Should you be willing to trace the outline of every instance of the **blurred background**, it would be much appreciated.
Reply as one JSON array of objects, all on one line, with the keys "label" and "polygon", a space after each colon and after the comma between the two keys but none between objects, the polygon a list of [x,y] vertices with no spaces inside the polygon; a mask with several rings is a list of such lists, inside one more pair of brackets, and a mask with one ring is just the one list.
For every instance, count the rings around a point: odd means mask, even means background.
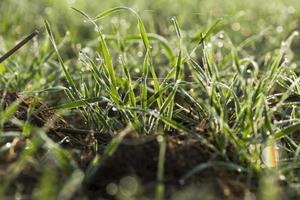
[{"label": "blurred background", "polygon": [[[177,38],[171,18],[176,17],[182,32],[183,43],[187,48],[195,46],[196,38],[217,20],[223,18],[222,23],[218,25],[215,32],[227,35],[235,46],[239,49],[241,47],[248,57],[255,55],[265,55],[281,46],[281,42],[288,38],[294,31],[299,29],[300,9],[300,2],[296,0],[233,0],[229,1],[219,0],[210,1],[206,0],[155,0],[151,1],[125,0],[107,0],[101,1],[85,0],[0,0],[0,55],[7,51],[19,40],[37,28],[40,32],[39,39],[32,45],[22,48],[14,59],[15,64],[8,63],[10,72],[26,73],[21,65],[27,66],[32,64],[32,56],[38,58],[47,53],[52,49],[45,36],[44,19],[48,20],[59,43],[63,43],[60,48],[64,59],[71,62],[78,59],[79,52],[86,47],[97,46],[97,34],[91,24],[84,21],[84,18],[74,11],[71,7],[79,9],[93,17],[106,10],[118,6],[127,6],[137,11],[141,17],[148,33],[155,33],[165,38],[173,49],[177,47]],[[97,22],[103,29],[103,33],[108,36],[116,36],[124,38],[138,33],[136,19],[130,12],[118,12],[109,17]],[[300,56],[300,41],[297,37],[291,45],[295,58],[294,62],[298,63]],[[36,82],[42,82],[42,87],[51,86],[43,84],[45,72],[41,71],[39,76],[28,73],[27,81],[34,77]],[[40,88],[41,84],[35,87],[27,84],[23,81],[10,87],[21,91],[26,84],[27,90],[31,90],[35,88]]]},{"label": "blurred background", "polygon": [[[287,36],[293,30],[298,28],[300,13],[300,3],[296,0],[267,0],[263,1],[257,0],[246,0],[242,1],[236,0],[227,1],[221,0],[208,1],[202,0],[160,0],[148,1],[126,0],[99,1],[91,0],[25,0],[21,1],[15,0],[1,0],[0,5],[0,30],[1,40],[10,41],[22,36],[36,28],[43,28],[43,20],[46,19],[55,25],[54,30],[58,31],[62,34],[68,30],[75,34],[78,40],[88,40],[91,35],[90,30],[84,24],[82,18],[69,7],[74,7],[84,11],[89,15],[94,16],[107,9],[117,6],[127,6],[136,10],[142,17],[149,32],[155,32],[164,35],[172,34],[172,28],[171,17],[176,16],[181,28],[186,31],[187,36],[191,36],[215,20],[221,17],[224,18],[224,24],[219,28],[228,31],[228,34],[235,31],[235,41],[239,42],[252,35],[264,31],[271,35],[280,35],[276,39]],[[112,23],[119,23],[125,26],[130,30],[131,22],[135,18],[123,12],[118,19],[118,17],[111,18],[105,23],[100,24],[105,27],[112,27]],[[271,39],[270,43],[276,43]]]}]

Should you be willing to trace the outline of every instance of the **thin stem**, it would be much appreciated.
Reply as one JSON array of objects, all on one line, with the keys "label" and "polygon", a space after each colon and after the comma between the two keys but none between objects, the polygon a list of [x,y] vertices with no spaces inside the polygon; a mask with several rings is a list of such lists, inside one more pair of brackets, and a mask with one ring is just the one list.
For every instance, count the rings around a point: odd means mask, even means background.
[{"label": "thin stem", "polygon": [[1,63],[11,56],[12,55],[18,50],[22,47],[37,35],[40,33],[38,32],[40,31],[36,30],[33,32],[25,38],[22,40],[10,50],[2,56],[0,58],[0,63]]}]

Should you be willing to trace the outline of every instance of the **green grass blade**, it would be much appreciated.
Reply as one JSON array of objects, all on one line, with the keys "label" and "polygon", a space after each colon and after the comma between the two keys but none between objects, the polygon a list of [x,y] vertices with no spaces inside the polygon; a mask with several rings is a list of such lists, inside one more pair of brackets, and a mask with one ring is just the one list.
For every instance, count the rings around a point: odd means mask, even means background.
[{"label": "green grass blade", "polygon": [[50,25],[46,19],[44,22],[48,35],[53,46],[58,57],[60,65],[61,66],[63,70],[65,75],[68,82],[68,83],[72,89],[72,93],[76,95],[78,97],[79,95],[76,88],[75,83],[67,68],[64,63],[58,50],[53,34],[51,30]]},{"label": "green grass blade", "polygon": [[274,133],[275,134],[271,136],[271,140],[276,140],[281,138],[285,136],[287,136],[296,132],[300,130],[300,123],[296,123],[296,124],[291,125],[281,130]]}]

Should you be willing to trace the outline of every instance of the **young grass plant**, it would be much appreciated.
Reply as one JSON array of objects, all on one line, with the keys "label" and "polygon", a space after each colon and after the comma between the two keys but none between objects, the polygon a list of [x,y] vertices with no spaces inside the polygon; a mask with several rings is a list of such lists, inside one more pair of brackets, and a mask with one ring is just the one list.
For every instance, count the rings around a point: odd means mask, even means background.
[{"label": "young grass plant", "polygon": [[[156,74],[151,56],[151,49],[149,40],[143,23],[139,15],[132,9],[125,7],[118,7],[104,12],[96,16],[94,19],[90,17],[84,12],[74,8],[73,9],[81,14],[90,22],[94,25],[98,33],[100,40],[100,45],[102,50],[102,54],[104,58],[104,63],[100,64],[100,65],[104,66],[104,71],[100,70],[88,55],[84,55],[86,60],[85,64],[90,66],[92,74],[98,84],[96,88],[104,88],[111,100],[110,105],[112,109],[116,109],[120,107],[126,106],[134,108],[138,106],[137,102],[140,101],[140,108],[146,110],[156,101],[159,111],[161,114],[167,110],[169,119],[171,119],[173,110],[174,103],[172,99],[174,98],[178,86],[181,60],[181,50],[175,67],[171,71],[166,79],[160,84]],[[145,50],[145,54],[142,71],[142,83],[140,89],[140,96],[135,92],[133,86],[134,84],[128,69],[126,61],[126,54],[121,56],[121,63],[126,80],[120,79],[116,77],[116,70],[112,63],[112,58],[110,55],[107,43],[103,34],[95,21],[110,15],[115,12],[120,11],[121,10],[128,10],[136,16],[138,23],[138,28],[140,33],[140,37],[143,43]],[[143,131],[149,132],[154,131],[153,129],[154,125],[158,123],[157,119],[152,117],[151,115],[149,121],[145,113],[140,117],[134,112],[122,110],[117,111],[126,119],[127,123],[133,123],[137,127],[141,126]],[[163,93],[168,91],[167,89],[170,85],[165,83],[174,75],[176,77],[175,90],[172,90],[165,100],[163,100]],[[85,100],[76,100],[75,102],[71,102],[59,107],[64,108],[71,106],[84,106],[80,102],[84,102]],[[152,96],[148,99],[148,94],[151,89],[149,87],[149,71],[152,77],[151,79],[154,83],[154,91]],[[168,53],[169,57],[173,57],[172,52],[170,54],[170,49],[164,40],[160,37],[154,37],[163,42],[165,48]],[[120,92],[124,85],[130,85],[122,94]],[[110,83],[107,82],[106,75],[110,78]],[[87,95],[90,93],[89,88],[86,88]],[[90,97],[86,100],[94,99],[94,97]],[[102,114],[103,119],[108,118],[103,115]],[[148,121],[150,122],[150,126],[147,126]],[[179,28],[177,27],[177,31],[179,34]],[[97,92],[99,95],[104,93]],[[119,91],[115,90],[120,87]],[[124,98],[121,99],[122,95]]]},{"label": "young grass plant", "polygon": [[[105,147],[103,155],[97,155],[84,174],[75,163],[68,152],[55,143],[46,135],[47,127],[39,128],[32,126],[29,121],[21,122],[13,119],[20,102],[16,101],[0,112],[1,142],[4,136],[2,129],[7,121],[14,121],[21,129],[20,138],[30,138],[30,151],[24,151],[18,160],[11,168],[12,176],[6,179],[1,188],[6,188],[26,167],[28,157],[33,157],[38,148],[43,148],[50,152],[49,159],[58,165],[68,176],[60,189],[55,186],[47,188],[47,184],[54,185],[57,181],[58,174],[53,173],[53,177],[48,177],[49,168],[42,168],[42,177],[36,190],[37,198],[45,195],[62,199],[71,199],[76,190],[93,176],[93,172],[101,166],[103,157],[111,157],[128,133],[137,133],[143,136],[150,134],[158,135],[159,145],[156,196],[157,200],[164,198],[165,189],[164,176],[167,134],[184,134],[189,138],[201,141],[212,155],[211,160],[197,165],[182,177],[183,182],[198,173],[210,168],[217,169],[223,168],[240,173],[261,175],[261,190],[277,185],[273,179],[269,179],[268,167],[261,157],[265,148],[273,145],[281,147],[289,156],[286,160],[293,160],[292,164],[276,161],[274,170],[284,174],[289,174],[288,170],[299,169],[299,141],[294,139],[300,128],[299,115],[299,96],[300,92],[298,72],[291,61],[291,45],[296,33],[291,34],[282,45],[263,55],[249,56],[248,47],[270,32],[264,31],[247,39],[237,46],[221,28],[221,18],[215,21],[205,29],[198,31],[194,37],[181,27],[180,19],[172,18],[173,30],[170,42],[164,37],[146,31],[146,27],[139,13],[128,7],[115,7],[92,17],[78,9],[72,8],[94,26],[99,40],[95,48],[81,49],[78,60],[71,62],[64,61],[60,48],[64,43],[57,43],[49,23],[45,21],[46,30],[54,51],[48,49],[32,62],[28,70],[37,75],[44,74],[37,69],[43,62],[56,66],[56,61],[52,60],[53,54],[57,56],[59,65],[64,73],[66,83],[65,87],[57,87],[41,88],[38,93],[53,91],[64,91],[70,100],[47,110],[71,109],[79,111],[83,116],[88,128],[98,134],[107,132],[116,137]],[[115,26],[116,34],[109,35],[104,33],[99,23],[106,18],[120,14],[121,10],[133,14],[138,32],[131,35],[121,34],[121,27]],[[15,88],[27,85],[32,74],[29,72],[24,78],[1,76],[0,81]],[[6,73],[7,66],[13,66],[13,60],[0,67],[0,74]],[[28,111],[28,118],[33,112],[35,105],[34,100]],[[48,80],[53,80],[58,73],[53,72]],[[268,195],[262,191],[261,198],[268,199]],[[71,63],[75,68],[67,68]],[[279,195],[275,192],[271,198]]]}]

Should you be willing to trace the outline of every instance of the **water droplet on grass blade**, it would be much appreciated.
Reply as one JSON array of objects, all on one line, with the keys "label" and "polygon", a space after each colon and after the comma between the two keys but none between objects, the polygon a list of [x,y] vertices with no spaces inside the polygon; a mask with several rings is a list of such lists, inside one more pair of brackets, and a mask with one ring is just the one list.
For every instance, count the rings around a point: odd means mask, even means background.
[{"label": "water droplet on grass blade", "polygon": [[137,67],[135,68],[134,69],[135,74],[136,73],[140,73],[140,69]]},{"label": "water droplet on grass blade", "polygon": [[160,136],[157,136],[157,141],[160,143],[164,141],[164,137],[162,135],[158,135]]},{"label": "water droplet on grass blade", "polygon": [[142,57],[143,56],[143,52],[139,51],[137,54],[138,57]]},{"label": "water droplet on grass blade", "polygon": [[284,63],[287,64],[289,63],[289,61],[288,57],[284,57]]},{"label": "water droplet on grass blade", "polygon": [[287,9],[287,12],[290,14],[294,14],[295,12],[295,8],[293,6],[289,6]]},{"label": "water droplet on grass blade", "polygon": [[276,29],[277,32],[279,33],[283,32],[283,27],[281,26],[277,26]]},{"label": "water droplet on grass blade", "polygon": [[281,174],[280,176],[279,174],[279,180],[284,181],[286,180],[286,177],[285,176]]},{"label": "water droplet on grass blade", "polygon": [[7,148],[9,148],[13,145],[9,142],[5,144],[6,149]]},{"label": "water droplet on grass blade", "polygon": [[117,17],[113,17],[111,20],[112,25],[113,24],[117,24],[119,21]]},{"label": "water droplet on grass blade", "polygon": [[40,84],[45,84],[46,83],[46,79],[42,78],[40,81]]},{"label": "water droplet on grass blade", "polygon": [[236,22],[231,25],[231,29],[234,31],[239,31],[241,27],[240,24],[241,23]]},{"label": "water droplet on grass blade", "polygon": [[223,39],[224,37],[224,33],[223,32],[218,35],[219,39]]},{"label": "water droplet on grass blade", "polygon": [[212,48],[212,44],[211,43],[207,43],[206,46],[206,48]]},{"label": "water droplet on grass blade", "polygon": [[217,45],[220,49],[221,48],[224,46],[224,43],[222,42],[218,42]]}]

